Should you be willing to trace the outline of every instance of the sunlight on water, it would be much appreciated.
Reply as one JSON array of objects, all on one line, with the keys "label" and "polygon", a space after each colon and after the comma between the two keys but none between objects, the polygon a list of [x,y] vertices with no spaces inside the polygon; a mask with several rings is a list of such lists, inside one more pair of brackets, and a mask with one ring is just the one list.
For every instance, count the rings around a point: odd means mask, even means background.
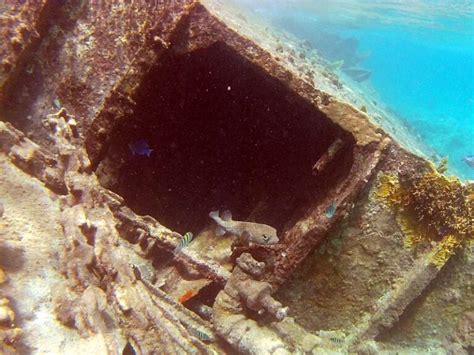
[{"label": "sunlight on water", "polygon": [[401,124],[406,126],[436,152],[435,160],[447,155],[449,159],[449,167],[451,172],[465,179],[474,179],[474,169],[462,159],[474,153],[474,1],[364,1],[342,0],[321,1],[311,0],[239,0],[238,2],[254,13],[269,19],[276,27],[289,32],[310,44],[323,57],[334,64],[336,71],[354,87],[361,89],[378,102],[385,104],[400,117]]}]

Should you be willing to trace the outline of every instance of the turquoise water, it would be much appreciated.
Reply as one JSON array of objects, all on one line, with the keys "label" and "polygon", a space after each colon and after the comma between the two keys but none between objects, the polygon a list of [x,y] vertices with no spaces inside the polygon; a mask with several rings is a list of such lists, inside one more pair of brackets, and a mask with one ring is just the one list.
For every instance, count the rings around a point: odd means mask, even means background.
[{"label": "turquoise water", "polygon": [[377,98],[400,116],[405,124],[441,157],[448,156],[450,172],[464,179],[474,179],[474,168],[468,166],[461,158],[474,153],[474,1],[361,1],[345,0],[323,1],[295,1],[287,0],[259,1],[239,0],[250,10],[271,20],[275,26],[292,33],[298,38],[306,40],[329,61],[342,65],[341,71],[348,73],[359,71],[352,84],[369,92],[375,91]]}]

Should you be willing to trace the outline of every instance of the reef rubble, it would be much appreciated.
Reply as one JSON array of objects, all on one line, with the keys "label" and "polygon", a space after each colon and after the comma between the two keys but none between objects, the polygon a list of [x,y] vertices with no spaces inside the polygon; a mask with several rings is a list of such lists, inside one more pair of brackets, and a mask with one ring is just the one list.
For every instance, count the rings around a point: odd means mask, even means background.
[{"label": "reef rubble", "polygon": [[[422,158],[410,152],[374,122],[370,109],[357,110],[353,92],[340,83],[309,49],[219,0],[195,0],[116,2],[44,1],[32,2],[6,1],[0,8],[0,182],[0,353],[78,353],[93,349],[94,353],[150,354],[223,353],[271,354],[412,352],[469,353],[472,349],[473,185],[446,178]],[[215,235],[208,212],[220,208],[230,208],[239,219],[269,224],[277,229],[280,242],[274,245],[246,243]],[[427,223],[422,234],[403,218],[410,209],[415,223]],[[129,151],[135,142],[146,142],[147,154]],[[188,246],[177,248],[188,230],[196,235]]]}]

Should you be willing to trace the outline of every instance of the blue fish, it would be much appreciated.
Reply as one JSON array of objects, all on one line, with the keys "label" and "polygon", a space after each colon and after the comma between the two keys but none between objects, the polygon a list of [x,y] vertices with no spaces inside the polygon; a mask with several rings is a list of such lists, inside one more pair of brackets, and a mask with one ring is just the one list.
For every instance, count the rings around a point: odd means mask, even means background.
[{"label": "blue fish", "polygon": [[128,146],[130,150],[133,155],[141,155],[149,157],[153,151],[148,144],[147,140],[142,139],[135,142],[129,143]]},{"label": "blue fish", "polygon": [[189,232],[186,232],[183,237],[179,243],[176,247],[174,251],[174,254],[178,253],[180,251],[188,245],[189,245],[193,238],[193,233]]},{"label": "blue fish", "polygon": [[334,202],[332,202],[330,206],[326,208],[325,212],[325,216],[328,218],[332,218],[334,215],[336,211],[336,203]]},{"label": "blue fish", "polygon": [[468,165],[472,168],[474,168],[474,155],[467,155],[469,156],[465,156],[462,160]]}]

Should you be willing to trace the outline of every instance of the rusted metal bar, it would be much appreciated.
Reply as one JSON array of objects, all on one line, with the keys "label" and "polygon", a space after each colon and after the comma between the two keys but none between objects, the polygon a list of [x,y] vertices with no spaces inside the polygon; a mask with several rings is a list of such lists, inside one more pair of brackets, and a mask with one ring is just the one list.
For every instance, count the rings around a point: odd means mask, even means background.
[{"label": "rusted metal bar", "polygon": [[313,175],[317,175],[324,170],[327,166],[341,149],[344,145],[343,139],[337,138],[329,147],[327,151],[323,154],[313,166],[312,168],[313,172]]},{"label": "rusted metal bar", "polygon": [[[382,331],[387,330],[393,327],[407,308],[436,277],[441,269],[433,264],[433,256],[443,248],[443,240],[429,252],[416,261],[412,268],[407,272],[406,276],[402,278],[400,283],[395,288],[380,299],[376,306],[376,310],[367,318],[361,322],[361,325],[356,333],[351,336],[351,344],[354,346],[366,340],[370,340],[376,338]],[[443,267],[449,259],[448,257],[443,263]]]}]

